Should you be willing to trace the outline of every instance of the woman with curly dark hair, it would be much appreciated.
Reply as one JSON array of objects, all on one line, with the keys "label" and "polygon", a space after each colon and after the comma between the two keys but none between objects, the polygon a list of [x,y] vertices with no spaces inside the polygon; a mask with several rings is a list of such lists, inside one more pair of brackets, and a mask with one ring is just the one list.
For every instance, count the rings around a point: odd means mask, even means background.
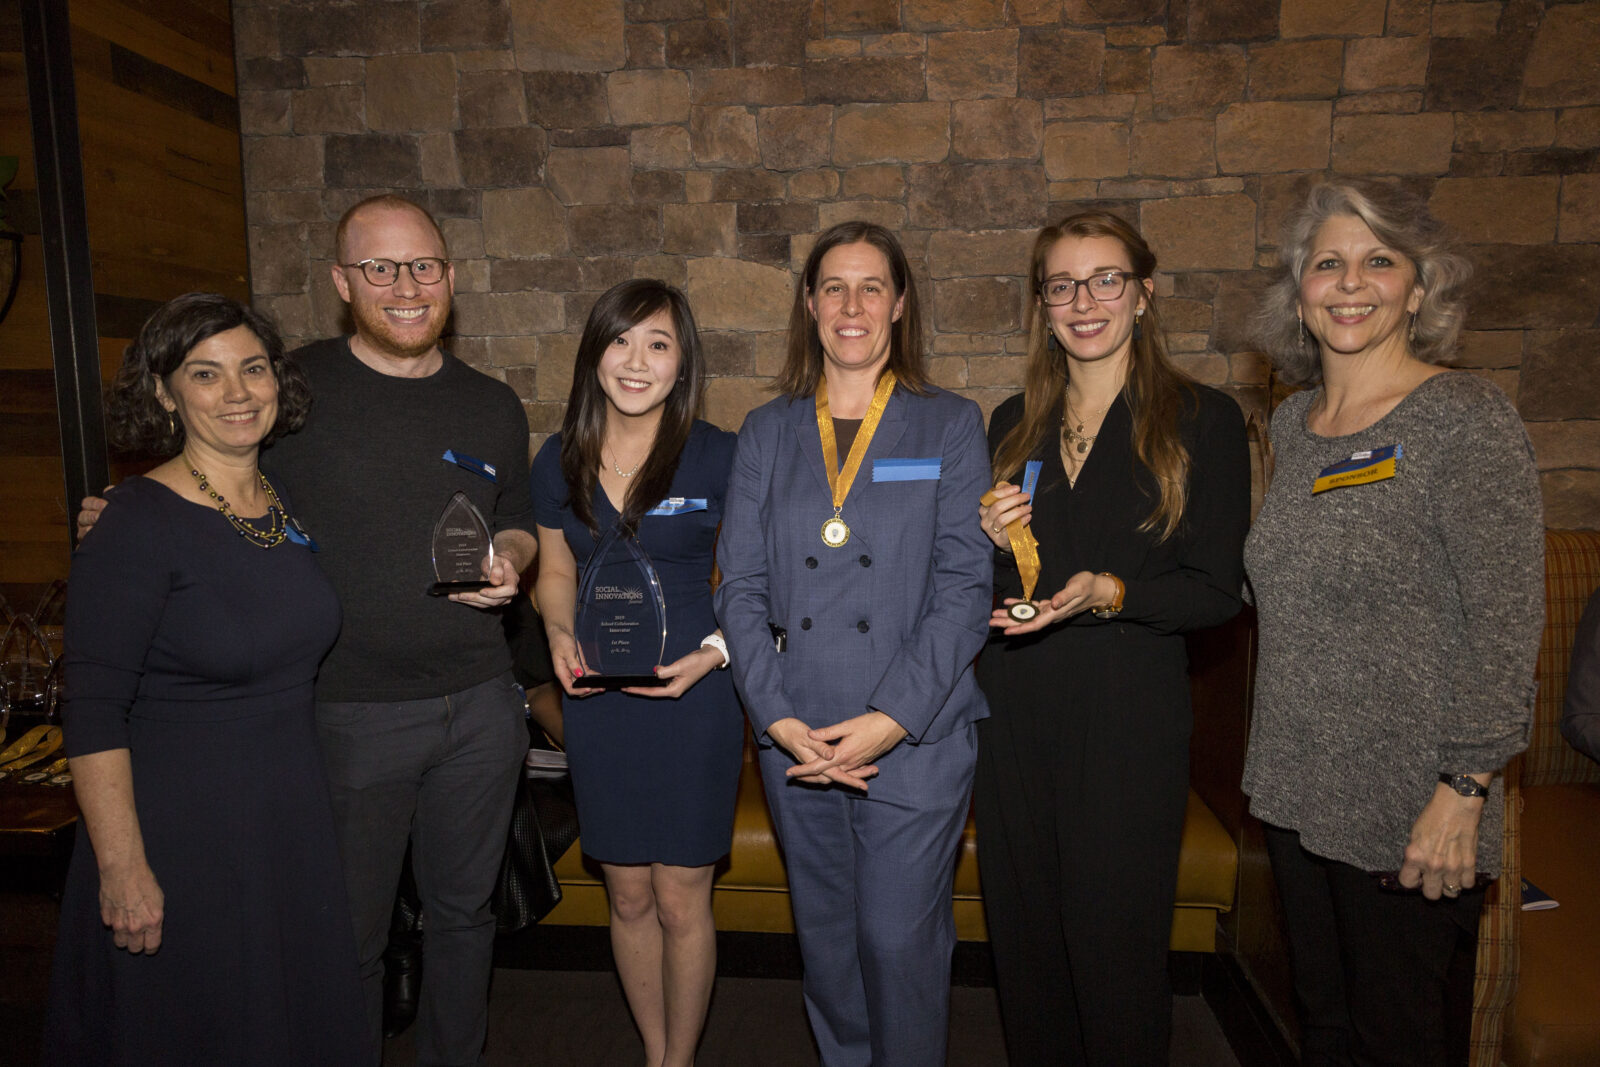
[{"label": "woman with curly dark hair", "polygon": [[107,401],[113,443],[169,458],[109,492],[115,502],[74,556],[65,627],[65,741],[82,817],[62,908],[43,1058],[47,1064],[359,1064],[368,1060],[356,956],[313,719],[312,685],[318,664],[339,631],[340,609],[332,588],[310,556],[316,544],[256,464],[262,442],[303,422],[310,395],[269,320],[215,293],[187,293],[158,309],[129,348]]}]

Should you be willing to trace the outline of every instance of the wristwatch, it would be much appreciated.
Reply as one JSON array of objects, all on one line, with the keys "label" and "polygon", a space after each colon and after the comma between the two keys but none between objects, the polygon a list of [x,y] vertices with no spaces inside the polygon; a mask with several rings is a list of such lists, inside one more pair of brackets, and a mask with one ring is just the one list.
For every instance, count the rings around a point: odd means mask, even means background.
[{"label": "wristwatch", "polygon": [[1467,774],[1454,774],[1447,772],[1442,772],[1439,776],[1439,782],[1448,785],[1456,792],[1464,797],[1483,799],[1489,797],[1489,789]]}]

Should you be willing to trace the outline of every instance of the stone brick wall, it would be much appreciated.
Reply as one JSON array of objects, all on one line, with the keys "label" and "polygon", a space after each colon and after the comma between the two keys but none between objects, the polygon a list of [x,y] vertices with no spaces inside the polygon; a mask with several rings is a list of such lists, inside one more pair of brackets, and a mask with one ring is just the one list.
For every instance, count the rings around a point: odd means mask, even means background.
[{"label": "stone brick wall", "polygon": [[1178,358],[1198,379],[1230,389],[1249,413],[1264,409],[1272,383],[1244,333],[1285,206],[1319,174],[1391,176],[1416,189],[1464,237],[1479,268],[1460,365],[1493,378],[1518,402],[1538,451],[1550,526],[1600,527],[1600,1],[1510,0],[422,0],[234,0],[253,291],[295,340],[346,328],[326,274],[334,220],[355,198],[386,189],[413,195],[440,216],[458,266],[454,351],[512,385],[524,399],[535,442],[559,425],[578,334],[595,294],[624,277],[654,274],[687,288],[705,332],[712,365],[706,416],[736,428],[776,373],[793,275],[815,232],[842,218],[867,217],[897,229],[911,254],[928,303],[934,379],[991,407],[1018,388],[1025,253],[1039,224],[1089,203],[1135,218],[1163,261],[1159,285]]}]

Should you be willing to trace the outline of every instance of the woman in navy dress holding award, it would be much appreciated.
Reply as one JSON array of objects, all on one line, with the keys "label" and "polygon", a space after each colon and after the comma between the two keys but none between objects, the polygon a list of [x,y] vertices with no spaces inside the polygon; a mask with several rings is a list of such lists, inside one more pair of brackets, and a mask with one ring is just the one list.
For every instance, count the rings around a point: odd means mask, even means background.
[{"label": "woman in navy dress holding award", "polygon": [[[563,429],[544,444],[532,467],[532,485],[541,548],[536,597],[545,623],[557,678],[565,691],[564,726],[584,853],[601,862],[610,901],[612,950],[650,1064],[690,1065],[704,1020],[715,972],[715,931],[711,908],[713,864],[730,850],[734,805],[742,759],[742,716],[727,672],[728,658],[712,611],[711,586],[716,540],[734,448],[735,436],[695,418],[704,365],[692,312],[682,292],[660,281],[633,280],[615,286],[596,301],[580,341]],[[665,612],[665,648],[654,635],[648,641],[647,673],[661,654],[657,686],[605,691],[584,686],[585,675],[604,674],[608,665],[585,662],[577,634],[582,566],[616,528],[637,547],[657,577]]]}]

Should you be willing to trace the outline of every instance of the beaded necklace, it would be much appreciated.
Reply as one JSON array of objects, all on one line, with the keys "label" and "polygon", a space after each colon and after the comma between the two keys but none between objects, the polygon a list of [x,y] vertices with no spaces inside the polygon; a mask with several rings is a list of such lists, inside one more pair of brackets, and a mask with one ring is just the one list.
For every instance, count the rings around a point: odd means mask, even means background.
[{"label": "beaded necklace", "polygon": [[199,488],[216,502],[217,508],[249,543],[264,549],[269,549],[281,544],[287,539],[287,523],[284,509],[269,481],[258,469],[258,479],[269,500],[268,520],[269,528],[265,531],[261,531],[235,514],[224,497],[210,486],[207,476],[191,465],[189,474],[196,479]]}]

